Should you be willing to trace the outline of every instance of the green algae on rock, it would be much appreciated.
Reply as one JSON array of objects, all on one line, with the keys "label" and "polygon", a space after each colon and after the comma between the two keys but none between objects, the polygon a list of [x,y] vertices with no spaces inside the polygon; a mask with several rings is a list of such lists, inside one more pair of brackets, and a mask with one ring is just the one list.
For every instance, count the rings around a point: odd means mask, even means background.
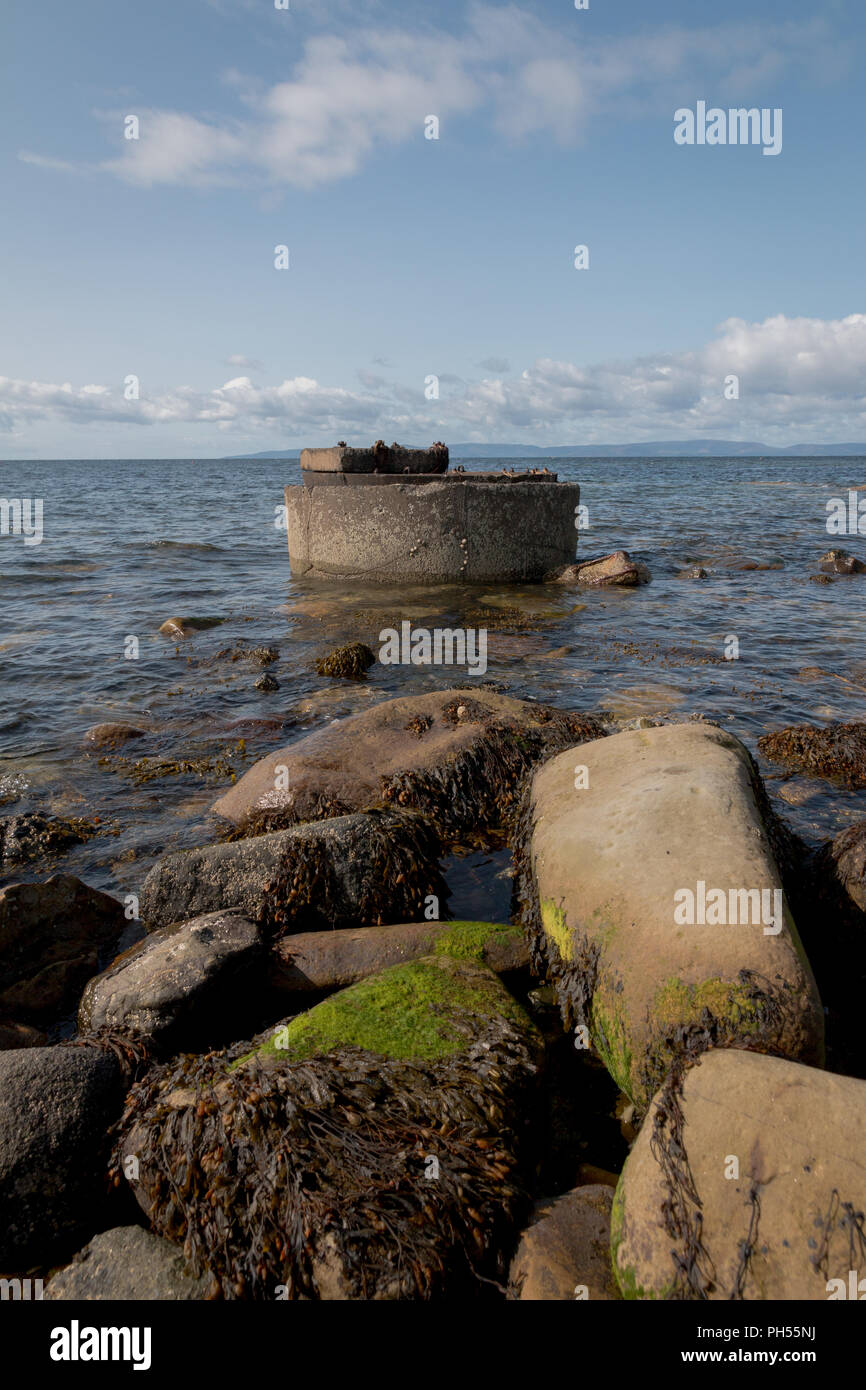
[{"label": "green algae on rock", "polygon": [[133,1192],[155,1231],[182,1246],[197,1273],[212,1272],[227,1299],[416,1299],[487,1296],[506,1279],[510,1249],[529,1204],[521,1168],[540,1058],[540,1039],[524,1013],[483,964],[439,955],[393,969],[353,987],[287,1025],[291,1047],[276,1048],[273,1032],[223,1053],[183,1058],[151,1071],[131,1093],[111,1168],[119,1179],[131,1154],[139,1160]]},{"label": "green algae on rock", "polygon": [[[775,849],[783,860],[791,849],[781,828],[773,823],[754,763],[741,743],[721,730],[699,724],[681,724],[618,734],[551,759],[536,773],[516,838],[522,907],[537,970],[555,981],[566,1027],[583,1027],[619,1087],[643,1110],[676,1056],[696,1047],[736,1046],[822,1063],[823,1016],[814,981],[786,901]],[[716,923],[677,916],[676,904],[716,884],[747,914]],[[749,915],[757,900],[763,913],[764,895],[778,907],[771,923]],[[574,777],[577,762],[582,770],[580,784]]]},{"label": "green algae on rock", "polygon": [[276,942],[271,953],[268,978],[271,985],[284,994],[298,997],[342,988],[396,964],[407,962],[432,953],[477,959],[501,975],[529,969],[528,943],[519,927],[506,924],[475,922],[424,921],[286,935]]}]

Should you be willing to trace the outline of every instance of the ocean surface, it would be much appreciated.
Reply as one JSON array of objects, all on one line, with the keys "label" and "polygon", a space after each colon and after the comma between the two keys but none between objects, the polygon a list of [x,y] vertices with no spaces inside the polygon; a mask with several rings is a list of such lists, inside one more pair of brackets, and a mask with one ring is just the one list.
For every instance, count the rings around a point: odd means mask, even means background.
[{"label": "ocean surface", "polygon": [[[300,481],[298,464],[269,460],[72,461],[0,463],[0,497],[44,499],[44,539],[26,546],[23,536],[0,535],[0,817],[28,810],[97,821],[98,833],[61,859],[15,872],[20,880],[65,870],[118,895],[136,892],[159,854],[214,838],[209,807],[227,781],[265,753],[381,698],[470,683],[451,667],[374,666],[363,684],[318,677],[313,660],[347,640],[363,640],[378,651],[378,631],[407,619],[417,626],[488,626],[488,680],[513,695],[619,717],[700,713],[740,736],[754,753],[760,734],[791,723],[862,719],[866,705],[866,574],[815,585],[822,552],[839,544],[866,559],[864,537],[827,535],[827,502],[866,485],[866,458],[555,459],[548,464],[560,477],[579,480],[591,524],[578,534],[581,559],[624,548],[649,566],[654,582],[637,590],[582,590],[552,586],[366,589],[293,580],[278,513],[285,484]],[[786,774],[759,759],[772,798],[794,829],[815,844],[866,814],[866,794]],[[510,887],[502,856],[476,855],[451,866],[452,912],[492,919],[507,914]],[[102,721],[130,722],[148,733],[116,752],[87,751],[84,730]],[[262,669],[229,653],[239,645],[278,647],[280,659],[267,668],[280,685],[272,694],[253,688]],[[179,645],[159,634],[160,624],[172,616],[221,619]],[[697,563],[708,568],[704,581],[676,578],[678,570]],[[739,659],[726,659],[736,637]]]}]

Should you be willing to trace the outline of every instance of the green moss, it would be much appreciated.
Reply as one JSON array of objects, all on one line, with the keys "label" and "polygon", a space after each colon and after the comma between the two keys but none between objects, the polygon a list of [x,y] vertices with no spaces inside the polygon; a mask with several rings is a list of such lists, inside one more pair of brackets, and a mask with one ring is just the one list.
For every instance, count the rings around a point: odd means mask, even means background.
[{"label": "green moss", "polygon": [[732,1031],[739,1035],[754,1036],[760,1031],[761,1022],[758,1005],[744,986],[713,977],[696,985],[688,985],[675,976],[664,983],[656,993],[651,1008],[651,1017],[658,1028],[666,1032],[679,1024],[696,1024],[700,1022],[704,1009],[708,1010],[716,1019],[729,1025]]},{"label": "green moss", "polygon": [[608,1071],[622,1091],[633,1100],[632,1063],[632,1050],[630,1044],[630,1034],[626,1017],[620,1005],[620,997],[614,989],[607,988],[604,981],[598,981],[592,1000],[590,1014],[590,1029],[593,1042]]},{"label": "green moss", "polygon": [[542,898],[540,904],[541,919],[545,933],[555,944],[563,961],[572,961],[574,948],[570,929],[568,928],[564,911],[555,904],[552,898]]},{"label": "green moss", "polygon": [[433,948],[436,955],[445,955],[461,959],[485,960],[486,949],[495,937],[507,937],[519,939],[522,934],[517,927],[507,924],[480,922],[456,921],[448,924],[448,930],[437,937]]},{"label": "green moss", "polygon": [[[468,1016],[499,1017],[530,1033],[533,1027],[524,1012],[487,968],[442,954],[389,968],[342,990],[276,1031],[255,1051],[261,1060],[270,1057],[293,1061],[328,1052],[340,1046],[351,1045],[394,1059],[431,1060],[460,1052],[468,1046],[467,1032],[456,1025]],[[233,1065],[238,1066],[251,1057],[252,1052]]]},{"label": "green moss", "polygon": [[663,1300],[670,1297],[674,1289],[673,1281],[659,1292],[652,1289],[645,1289],[638,1284],[634,1269],[630,1266],[620,1264],[618,1254],[623,1238],[624,1214],[624,1188],[625,1170],[622,1171],[615,1191],[611,1211],[610,1242],[611,1264],[614,1277],[624,1300]]}]

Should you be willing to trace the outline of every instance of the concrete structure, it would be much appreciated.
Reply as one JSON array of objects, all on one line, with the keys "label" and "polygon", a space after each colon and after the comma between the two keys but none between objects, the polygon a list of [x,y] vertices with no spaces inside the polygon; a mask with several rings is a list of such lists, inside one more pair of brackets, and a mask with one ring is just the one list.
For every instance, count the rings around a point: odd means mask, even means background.
[{"label": "concrete structure", "polygon": [[380,450],[302,450],[303,485],[285,488],[289,556],[293,575],[311,578],[355,579],[371,583],[539,583],[549,572],[576,559],[576,510],[580,497],[579,484],[558,481],[555,474],[534,471],[523,473],[472,473],[435,471],[448,452],[443,445],[428,451],[386,451],[391,462],[384,471],[374,472],[368,464],[387,462]]}]

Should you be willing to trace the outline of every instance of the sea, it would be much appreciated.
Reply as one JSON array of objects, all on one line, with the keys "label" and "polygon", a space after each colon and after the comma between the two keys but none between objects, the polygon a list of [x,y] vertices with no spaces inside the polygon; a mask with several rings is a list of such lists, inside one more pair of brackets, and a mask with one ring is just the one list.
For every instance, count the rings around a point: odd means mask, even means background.
[{"label": "sea", "polygon": [[[759,736],[790,724],[860,720],[866,708],[866,574],[816,584],[822,553],[839,545],[866,559],[866,534],[831,535],[826,524],[835,499],[862,501],[866,533],[866,458],[601,458],[462,461],[467,469],[546,467],[581,485],[587,524],[574,532],[579,559],[624,549],[649,567],[653,582],[634,590],[534,586],[376,587],[293,579],[281,511],[284,485],[301,481],[297,462],[267,459],[77,460],[0,463],[0,499],[42,499],[42,540],[29,545],[22,534],[0,534],[0,818],[30,811],[90,821],[96,832],[61,858],[15,869],[17,880],[39,879],[62,869],[119,896],[138,893],[149,868],[166,852],[212,841],[218,831],[209,809],[223,787],[265,753],[382,699],[482,680],[514,696],[620,719],[704,716],[739,736],[758,758],[771,798],[790,825],[814,846],[866,814],[866,793],[787,773],[758,755]],[[380,632],[405,620],[425,628],[467,626],[488,630],[487,671],[475,678],[449,666],[374,665],[363,683],[317,675],[315,658],[351,640],[378,648]],[[508,913],[510,886],[502,855],[477,852],[449,865],[452,914],[498,921]],[[102,722],[131,723],[145,735],[112,752],[84,743],[86,730]],[[174,617],[216,620],[181,642],[160,634],[161,624]],[[262,669],[238,650],[275,647],[279,658],[267,667],[279,689],[256,689]],[[708,570],[703,580],[678,577],[695,564]]]}]

